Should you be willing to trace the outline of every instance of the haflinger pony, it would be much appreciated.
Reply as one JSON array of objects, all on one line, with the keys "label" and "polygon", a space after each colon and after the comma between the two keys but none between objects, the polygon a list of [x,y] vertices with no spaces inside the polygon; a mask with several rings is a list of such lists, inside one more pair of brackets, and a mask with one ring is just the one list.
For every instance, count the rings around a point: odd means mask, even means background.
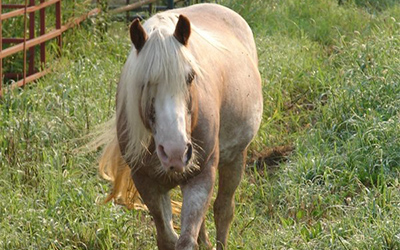
[{"label": "haflinger pony", "polygon": [[[117,110],[115,127],[110,135],[115,137],[106,148],[101,159],[100,172],[106,178],[114,182],[114,188],[108,199],[124,199],[130,195],[137,200],[138,193],[154,219],[157,231],[157,244],[159,249],[197,249],[201,244],[203,248],[212,249],[205,227],[205,215],[211,199],[218,171],[219,187],[214,206],[214,216],[217,232],[216,239],[217,249],[224,249],[227,244],[228,231],[234,212],[234,193],[243,177],[247,147],[259,128],[262,114],[262,100],[261,81],[257,66],[258,62],[256,49],[252,31],[242,17],[229,9],[215,4],[200,4],[184,8],[167,11],[153,16],[142,26],[139,20],[134,20],[130,27],[130,36],[133,46],[123,69],[118,86],[116,101]],[[180,236],[174,231],[169,190],[180,185],[183,199],[181,211],[181,229]]]}]

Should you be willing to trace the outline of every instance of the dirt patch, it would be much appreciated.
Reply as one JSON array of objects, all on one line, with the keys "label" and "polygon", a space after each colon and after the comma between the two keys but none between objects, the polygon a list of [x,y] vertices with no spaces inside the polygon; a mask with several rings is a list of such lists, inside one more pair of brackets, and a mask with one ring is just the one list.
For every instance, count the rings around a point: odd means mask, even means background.
[{"label": "dirt patch", "polygon": [[258,169],[262,169],[265,166],[269,168],[273,168],[281,163],[286,161],[288,157],[294,149],[294,146],[290,145],[286,145],[282,146],[279,146],[271,148],[264,148],[262,151],[258,152],[252,152],[251,155],[250,160],[247,162],[250,164],[256,163],[255,164]]}]

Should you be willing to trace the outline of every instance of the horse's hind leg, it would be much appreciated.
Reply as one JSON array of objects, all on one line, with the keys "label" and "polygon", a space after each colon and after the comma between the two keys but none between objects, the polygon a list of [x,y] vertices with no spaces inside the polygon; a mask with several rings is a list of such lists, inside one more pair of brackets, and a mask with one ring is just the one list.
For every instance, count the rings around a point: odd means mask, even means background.
[{"label": "horse's hind leg", "polygon": [[244,153],[238,155],[230,164],[220,165],[219,168],[219,181],[218,192],[217,197],[214,204],[214,218],[216,226],[217,232],[217,249],[220,250],[225,249],[227,242],[230,224],[233,218],[235,205],[234,198],[234,194],[243,176],[244,168],[244,160],[246,155],[246,151],[242,152]]},{"label": "horse's hind leg", "polygon": [[178,236],[173,228],[172,216],[171,201],[169,195],[168,190],[164,189],[155,181],[151,179],[144,175],[140,175],[136,173],[133,176],[134,183],[141,196],[141,197],[148,208],[154,220],[156,226],[157,232],[157,245],[160,250],[174,250],[176,241],[178,240]]}]

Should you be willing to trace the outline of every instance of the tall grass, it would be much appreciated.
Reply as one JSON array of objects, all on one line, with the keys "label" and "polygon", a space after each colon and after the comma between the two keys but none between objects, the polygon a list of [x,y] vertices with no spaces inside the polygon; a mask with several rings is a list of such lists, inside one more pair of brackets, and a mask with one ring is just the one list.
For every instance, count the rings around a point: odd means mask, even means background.
[{"label": "tall grass", "polygon": [[[245,177],[236,195],[237,208],[230,236],[228,249],[400,249],[399,173],[400,161],[400,4],[395,1],[343,1],[340,6],[336,0],[285,1],[261,1],[225,0],[221,3],[240,13],[250,24],[254,32],[259,54],[259,69],[263,77],[264,115],[259,134],[251,146],[251,152],[283,145],[293,145],[295,149],[285,162],[273,167],[265,165],[260,167],[249,163]],[[89,153],[75,151],[86,141],[79,139],[97,130],[95,126],[107,120],[113,115],[115,88],[121,68],[130,47],[126,24],[110,23],[106,33],[96,25],[87,24],[68,34],[63,55],[55,66],[55,73],[47,76],[31,87],[8,93],[0,102],[0,249],[155,249],[155,229],[147,212],[127,211],[111,204],[101,205],[101,201],[109,189],[109,185],[97,176],[96,161],[99,152]],[[211,213],[206,217],[210,235],[216,236]]]},{"label": "tall grass", "polygon": [[[268,182],[256,175],[252,181],[255,185],[254,193],[246,194],[250,189],[240,189],[246,197],[257,197],[255,206],[265,215],[258,218],[260,224],[270,219],[265,228],[259,227],[260,231],[268,231],[265,241],[267,248],[322,249],[396,249],[400,247],[399,233],[398,184],[400,162],[399,113],[400,40],[399,5],[389,1],[381,1],[382,4],[361,1],[347,2],[339,6],[336,1],[286,1],[244,2],[234,1],[233,5],[241,14],[249,19],[255,33],[261,57],[260,70],[264,78],[265,118],[256,144],[272,146],[282,143],[294,143],[296,149],[287,164],[283,164],[277,172],[268,174]],[[243,249],[258,249],[259,245],[250,246],[246,244]],[[247,206],[242,211],[255,211]],[[251,231],[251,236],[260,235]]]}]

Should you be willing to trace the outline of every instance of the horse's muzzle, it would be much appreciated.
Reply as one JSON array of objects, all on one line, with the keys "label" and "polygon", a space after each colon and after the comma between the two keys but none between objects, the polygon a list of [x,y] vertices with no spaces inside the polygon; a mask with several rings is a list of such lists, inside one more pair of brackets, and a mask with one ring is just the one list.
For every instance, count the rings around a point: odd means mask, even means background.
[{"label": "horse's muzzle", "polygon": [[192,145],[189,141],[184,147],[177,145],[172,144],[158,145],[157,148],[157,154],[163,167],[168,171],[176,172],[177,173],[181,173],[185,172],[185,169],[192,157],[193,153],[193,149]]}]

